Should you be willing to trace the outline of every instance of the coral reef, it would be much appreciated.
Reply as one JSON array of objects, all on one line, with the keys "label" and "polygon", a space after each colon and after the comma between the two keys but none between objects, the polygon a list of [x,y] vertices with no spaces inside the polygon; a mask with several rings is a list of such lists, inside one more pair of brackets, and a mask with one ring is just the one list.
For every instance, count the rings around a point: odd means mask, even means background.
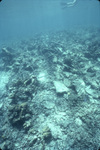
[{"label": "coral reef", "polygon": [[55,150],[70,150],[95,150],[99,149],[100,145],[100,108],[100,57],[100,29],[96,28],[88,28],[81,29],[77,28],[79,29],[75,31],[61,31],[46,33],[42,33],[34,36],[30,39],[24,39],[13,46],[7,45],[5,47],[1,47],[0,60],[1,64],[0,69],[1,80],[0,85],[0,133],[1,137],[0,144],[1,149],[6,150],[16,150],[20,149],[31,150]]}]

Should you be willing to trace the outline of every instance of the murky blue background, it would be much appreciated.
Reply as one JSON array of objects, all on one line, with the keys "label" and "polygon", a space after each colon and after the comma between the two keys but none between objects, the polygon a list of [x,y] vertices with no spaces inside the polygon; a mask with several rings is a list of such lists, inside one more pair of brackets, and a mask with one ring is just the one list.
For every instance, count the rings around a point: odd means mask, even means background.
[{"label": "murky blue background", "polygon": [[24,37],[29,37],[36,33],[48,31],[67,29],[69,30],[70,28],[75,29],[73,28],[88,27],[99,27],[100,25],[100,5],[98,1],[96,0],[77,0],[77,2],[75,6],[63,9],[61,3],[62,2],[69,2],[70,0],[21,0],[3,0],[0,4],[0,42],[4,42],[10,40],[16,39],[20,39]]}]

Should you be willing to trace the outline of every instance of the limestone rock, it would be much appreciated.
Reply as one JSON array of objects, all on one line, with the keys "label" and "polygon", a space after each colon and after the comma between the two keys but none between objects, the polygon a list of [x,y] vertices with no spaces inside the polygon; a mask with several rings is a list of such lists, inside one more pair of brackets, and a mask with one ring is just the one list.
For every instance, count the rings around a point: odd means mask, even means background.
[{"label": "limestone rock", "polygon": [[59,93],[59,94],[68,92],[68,88],[62,83],[59,81],[54,81],[54,85],[56,89],[56,92]]}]

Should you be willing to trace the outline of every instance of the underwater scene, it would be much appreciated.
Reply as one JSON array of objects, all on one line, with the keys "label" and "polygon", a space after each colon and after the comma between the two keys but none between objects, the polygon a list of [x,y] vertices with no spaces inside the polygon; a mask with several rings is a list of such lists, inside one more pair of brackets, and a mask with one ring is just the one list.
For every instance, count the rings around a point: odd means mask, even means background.
[{"label": "underwater scene", "polygon": [[100,1],[98,0],[15,0],[0,0],[0,150],[100,150]]}]

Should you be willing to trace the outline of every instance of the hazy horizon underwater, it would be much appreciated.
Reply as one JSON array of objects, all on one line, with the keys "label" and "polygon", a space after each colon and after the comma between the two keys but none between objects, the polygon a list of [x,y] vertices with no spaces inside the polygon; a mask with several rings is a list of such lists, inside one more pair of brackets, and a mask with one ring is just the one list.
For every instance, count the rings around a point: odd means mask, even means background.
[{"label": "hazy horizon underwater", "polygon": [[3,150],[100,150],[100,2],[96,0],[20,0],[15,1],[13,0],[2,0],[0,3],[0,149]]}]

